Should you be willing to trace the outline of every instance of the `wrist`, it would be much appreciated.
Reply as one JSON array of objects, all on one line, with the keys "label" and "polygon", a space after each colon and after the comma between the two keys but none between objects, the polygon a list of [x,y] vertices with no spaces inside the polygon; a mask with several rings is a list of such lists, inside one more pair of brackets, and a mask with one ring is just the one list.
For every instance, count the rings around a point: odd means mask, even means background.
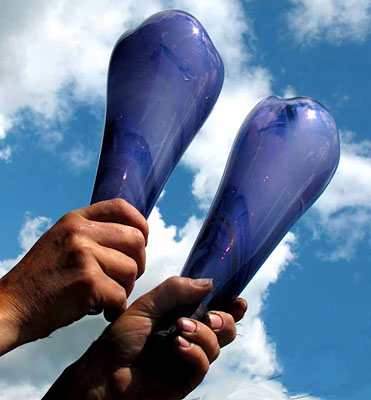
[{"label": "wrist", "polygon": [[87,364],[86,353],[78,360],[66,368],[63,372],[51,387],[42,400],[73,400],[77,398],[81,400],[106,400],[104,389],[99,383],[103,377],[98,375],[95,370],[95,365],[90,362]]},{"label": "wrist", "polygon": [[24,344],[20,319],[17,316],[16,307],[7,290],[4,279],[3,277],[0,281],[0,356],[23,344]]}]

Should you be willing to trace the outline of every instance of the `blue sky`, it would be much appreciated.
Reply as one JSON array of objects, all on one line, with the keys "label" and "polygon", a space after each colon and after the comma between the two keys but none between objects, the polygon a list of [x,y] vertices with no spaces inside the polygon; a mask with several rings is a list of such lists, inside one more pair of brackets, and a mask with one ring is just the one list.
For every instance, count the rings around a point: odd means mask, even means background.
[{"label": "blue sky", "polygon": [[[164,196],[150,218],[150,239],[147,270],[133,294],[139,295],[161,280],[180,271],[215,192],[234,136],[247,113],[259,100],[271,94],[283,96],[302,95],[314,97],[328,107],[336,119],[342,138],[342,158],[334,181],[312,210],[297,224],[244,292],[250,307],[248,315],[239,327],[240,336],[222,355],[199,390],[188,398],[241,400],[289,399],[308,394],[307,399],[332,400],[336,399],[369,400],[371,393],[371,307],[371,263],[371,150],[369,112],[371,85],[371,1],[320,0],[180,1],[87,1],[76,4],[72,1],[36,1],[31,8],[26,1],[23,7],[1,0],[3,13],[0,19],[0,177],[1,186],[0,275],[10,269],[42,232],[65,213],[89,203],[100,146],[104,113],[104,90],[109,54],[115,42],[122,32],[158,10],[169,8],[184,9],[198,18],[208,31],[223,58],[226,68],[226,81],[220,98],[212,114],[169,181]],[[77,358],[106,325],[100,317],[90,317],[53,335],[53,340],[32,343],[0,359],[0,399],[38,398],[69,362]],[[31,373],[26,365],[36,358],[35,367]]]}]

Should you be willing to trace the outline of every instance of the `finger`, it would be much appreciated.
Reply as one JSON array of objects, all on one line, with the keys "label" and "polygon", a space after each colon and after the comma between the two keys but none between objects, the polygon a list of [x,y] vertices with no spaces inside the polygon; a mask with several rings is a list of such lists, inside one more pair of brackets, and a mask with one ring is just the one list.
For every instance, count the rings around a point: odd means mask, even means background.
[{"label": "finger", "polygon": [[115,198],[117,199],[108,200],[96,203],[87,207],[82,208],[76,211],[83,217],[92,221],[108,222],[112,222],[120,224],[129,225],[138,229],[141,231],[147,244],[148,238],[148,233],[149,231],[147,222],[143,215],[133,206],[121,198]]},{"label": "finger", "polygon": [[164,314],[179,305],[189,304],[194,302],[198,302],[209,293],[212,288],[212,279],[193,279],[182,277],[171,277],[148,293],[136,300],[128,310],[129,314],[139,315],[153,319],[158,319]]},{"label": "finger", "polygon": [[179,332],[181,336],[189,341],[189,342],[194,343],[200,346],[207,356],[210,364],[219,356],[220,350],[218,339],[216,335],[209,327],[202,323],[198,321],[191,319],[186,318],[182,318],[177,321],[177,327]]},{"label": "finger", "polygon": [[220,347],[224,347],[235,339],[236,335],[236,331],[235,322],[232,316],[228,313],[215,311],[210,311],[206,316],[205,320],[205,324],[211,329],[212,329],[216,336],[219,343]]},{"label": "finger", "polygon": [[101,246],[116,250],[134,259],[137,265],[138,270],[137,277],[138,278],[144,273],[146,257],[145,248],[145,239],[142,233],[136,228],[130,226],[111,223],[94,222],[88,229],[90,230],[87,232],[89,239],[90,239]]},{"label": "finger", "polygon": [[104,309],[103,313],[105,320],[109,322],[113,322],[117,320],[123,313],[114,309],[109,308],[105,308],[107,309]]},{"label": "finger", "polygon": [[138,270],[136,261],[132,258],[116,250],[96,245],[94,248],[94,256],[105,274],[125,288],[127,297],[129,296],[133,289],[136,278],[137,280]]},{"label": "finger", "polygon": [[209,368],[209,362],[207,356],[200,346],[196,344],[190,342],[181,336],[179,336],[175,339],[176,347],[176,352],[187,365],[188,366],[187,370],[189,370],[188,381],[184,388],[184,397],[193,390],[201,383],[205,376]]},{"label": "finger", "polygon": [[116,282],[107,276],[102,273],[102,276],[97,279],[94,289],[93,302],[94,303],[89,305],[89,309],[102,307],[104,309],[110,310],[115,315],[121,315],[126,309],[126,301],[127,297],[125,288],[124,288]]},{"label": "finger", "polygon": [[228,307],[227,312],[233,316],[235,322],[237,322],[241,320],[244,316],[246,312],[248,307],[248,303],[242,298],[238,298]]}]

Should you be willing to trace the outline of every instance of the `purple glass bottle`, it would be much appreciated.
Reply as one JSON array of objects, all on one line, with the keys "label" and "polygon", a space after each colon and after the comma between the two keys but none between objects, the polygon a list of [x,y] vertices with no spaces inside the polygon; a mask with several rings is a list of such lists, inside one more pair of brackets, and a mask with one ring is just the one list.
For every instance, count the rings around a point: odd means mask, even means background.
[{"label": "purple glass bottle", "polygon": [[118,40],[111,57],[108,76],[106,117],[100,158],[91,203],[120,197],[132,204],[147,218],[168,178],[182,155],[210,113],[220,93],[224,77],[224,68],[220,57],[205,30],[195,18],[181,11],[164,11],[150,17],[137,28],[127,32]]},{"label": "purple glass bottle", "polygon": [[275,97],[269,97],[258,104],[250,113],[242,124],[234,143],[218,190],[209,212],[182,272],[182,276],[197,278],[213,278],[213,291],[204,299],[203,304],[209,309],[222,310],[239,295],[286,233],[323,192],[333,176],[338,165],[340,153],[338,132],[333,118],[327,109],[313,99],[301,97],[286,100]]},{"label": "purple glass bottle", "polygon": [[275,97],[269,97],[258,104],[249,114],[242,125],[235,140],[218,190],[207,217],[198,236],[181,275],[185,277],[213,279],[213,290],[200,304],[185,305],[176,308],[159,322],[154,333],[150,337],[138,362],[142,367],[153,366],[153,360],[164,366],[178,362],[173,351],[173,340],[178,334],[175,323],[179,317],[189,317],[201,320],[209,310],[227,310],[231,302],[239,295],[286,233],[320,195],[333,177],[339,161],[339,137],[334,119],[322,105],[312,99],[301,97],[286,100]]}]

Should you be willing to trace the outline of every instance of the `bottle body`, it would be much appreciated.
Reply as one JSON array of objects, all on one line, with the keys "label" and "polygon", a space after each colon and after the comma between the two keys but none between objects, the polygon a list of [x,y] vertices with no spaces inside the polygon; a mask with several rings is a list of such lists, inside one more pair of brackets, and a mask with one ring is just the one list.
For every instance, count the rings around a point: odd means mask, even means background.
[{"label": "bottle body", "polygon": [[121,197],[136,207],[147,218],[168,178],[186,149],[209,115],[220,93],[224,77],[224,68],[220,57],[203,27],[194,17],[179,11],[164,11],[149,18],[136,29],[128,32],[120,38],[113,51],[110,62],[107,87],[107,103],[103,142],[91,203]]},{"label": "bottle body", "polygon": [[185,265],[181,275],[193,278],[213,278],[214,286],[213,291],[204,299],[204,303],[208,308],[221,309],[238,296],[291,227],[315,201],[327,186],[336,170],[339,160],[339,139],[335,121],[329,112],[320,103],[308,98],[297,98],[286,100],[273,97],[269,97],[257,105],[247,117],[241,127],[233,145],[223,178],[207,217]]}]

